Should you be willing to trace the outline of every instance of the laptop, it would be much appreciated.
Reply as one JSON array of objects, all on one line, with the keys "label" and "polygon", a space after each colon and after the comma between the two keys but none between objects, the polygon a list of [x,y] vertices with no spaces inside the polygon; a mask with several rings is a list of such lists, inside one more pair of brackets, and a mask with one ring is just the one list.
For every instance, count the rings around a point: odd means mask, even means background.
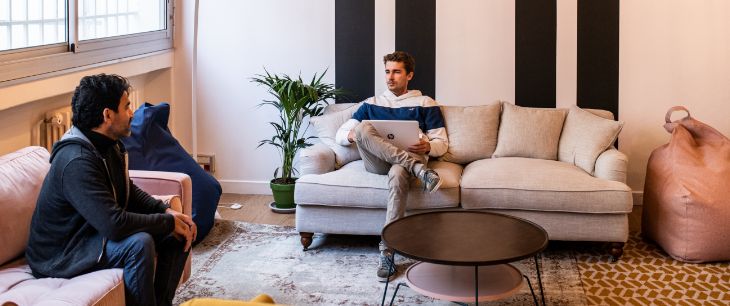
[{"label": "laptop", "polygon": [[405,150],[412,145],[418,144],[421,131],[419,127],[418,121],[408,120],[363,120],[363,122],[370,122],[378,132],[379,135],[399,148]]}]

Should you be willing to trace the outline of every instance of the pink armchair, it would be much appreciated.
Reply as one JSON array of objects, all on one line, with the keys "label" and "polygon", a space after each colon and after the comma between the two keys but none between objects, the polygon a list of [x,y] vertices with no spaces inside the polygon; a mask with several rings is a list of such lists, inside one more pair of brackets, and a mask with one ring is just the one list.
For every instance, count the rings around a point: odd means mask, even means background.
[{"label": "pink armchair", "polygon": [[[102,270],[68,279],[51,278],[35,279],[31,274],[23,255],[29,232],[30,221],[41,185],[50,166],[48,162],[49,154],[43,147],[28,147],[0,157],[0,305],[125,305],[124,288],[121,269]],[[139,187],[153,195],[181,195],[182,213],[191,214],[191,180],[187,175],[179,173],[144,171],[130,171],[130,176]],[[181,281],[189,279],[191,261],[189,257]]]},{"label": "pink armchair", "polygon": [[[182,207],[170,207],[173,209],[181,212],[187,215],[191,216],[192,212],[192,183],[191,179],[187,174],[176,172],[150,171],[137,170],[130,170],[130,177],[136,185],[146,192],[151,195],[180,195]],[[191,259],[189,255],[180,283],[185,282],[190,277]]]}]

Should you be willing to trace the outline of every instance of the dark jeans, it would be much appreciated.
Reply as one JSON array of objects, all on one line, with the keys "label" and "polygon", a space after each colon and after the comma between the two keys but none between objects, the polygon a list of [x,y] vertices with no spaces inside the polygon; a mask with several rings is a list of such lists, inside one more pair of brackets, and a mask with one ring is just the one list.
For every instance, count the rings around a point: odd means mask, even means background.
[{"label": "dark jeans", "polygon": [[[173,297],[184,268],[188,253],[183,251],[184,243],[171,236],[156,238],[145,232],[139,232],[119,241],[108,241],[105,250],[105,254],[97,268],[103,269],[110,268],[123,268],[123,274],[125,290],[126,305],[171,305]],[[155,269],[155,254],[157,258],[157,265]]]}]

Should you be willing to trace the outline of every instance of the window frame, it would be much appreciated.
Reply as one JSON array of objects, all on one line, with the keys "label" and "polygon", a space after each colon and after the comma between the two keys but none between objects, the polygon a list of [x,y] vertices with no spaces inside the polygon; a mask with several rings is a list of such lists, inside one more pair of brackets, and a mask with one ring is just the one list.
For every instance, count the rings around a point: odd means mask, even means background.
[{"label": "window frame", "polygon": [[149,54],[155,54],[159,51],[172,49],[173,45],[174,13],[174,0],[165,0],[165,28],[160,30],[78,41],[78,14],[79,0],[67,0],[67,41],[55,44],[0,51],[0,88],[32,80],[40,79],[62,73],[66,70],[73,71],[80,67]]}]

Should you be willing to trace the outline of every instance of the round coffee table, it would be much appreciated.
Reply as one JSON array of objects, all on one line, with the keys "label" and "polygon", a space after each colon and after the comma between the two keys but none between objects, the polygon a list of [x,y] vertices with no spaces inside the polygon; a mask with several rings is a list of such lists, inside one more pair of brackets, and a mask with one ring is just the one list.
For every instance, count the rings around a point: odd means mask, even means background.
[{"label": "round coffee table", "polygon": [[[529,279],[509,263],[534,256],[542,303],[545,304],[539,265],[540,252],[547,248],[548,236],[545,230],[535,223],[520,218],[496,213],[459,210],[461,211],[441,211],[416,214],[399,219],[385,226],[380,236],[387,246],[403,256],[421,261],[408,268],[405,275],[406,283],[398,284],[391,300],[391,305],[400,286],[405,285],[424,295],[454,302],[489,301],[504,298],[512,295],[520,289],[523,283],[523,276],[527,280],[536,306],[538,301]],[[382,302],[384,304],[388,289],[389,281],[385,285]],[[390,258],[391,266],[395,262]]]}]

